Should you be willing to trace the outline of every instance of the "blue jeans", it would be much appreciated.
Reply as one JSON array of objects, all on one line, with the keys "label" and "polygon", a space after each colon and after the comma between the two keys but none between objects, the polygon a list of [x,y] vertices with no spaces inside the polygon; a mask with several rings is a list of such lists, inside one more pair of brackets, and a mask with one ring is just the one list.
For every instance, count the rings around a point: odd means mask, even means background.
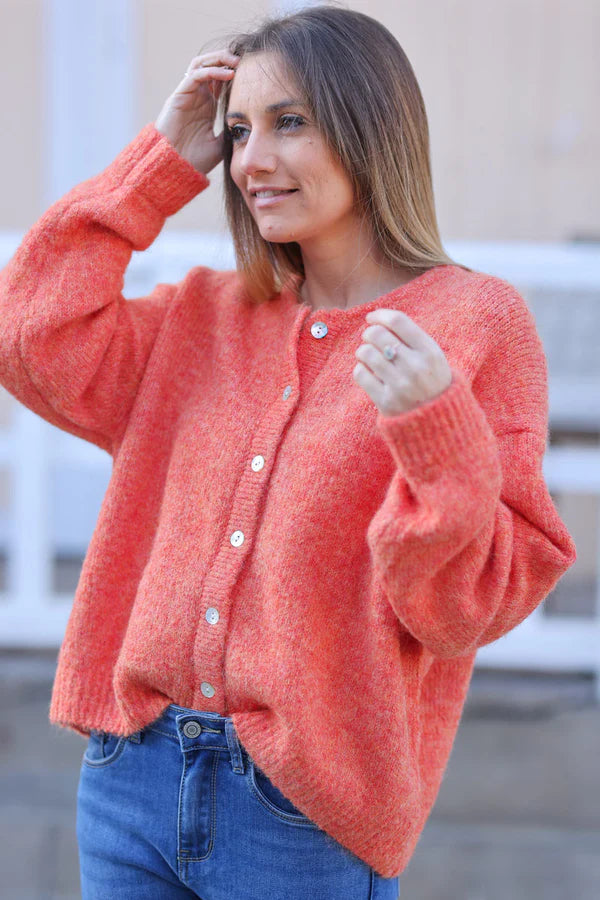
[{"label": "blue jeans", "polygon": [[91,732],[82,761],[77,796],[77,828],[82,900],[171,900],[189,898],[220,900],[398,900],[400,876],[386,879],[313,823],[285,798],[253,761],[237,736],[231,718],[170,704],[154,722],[127,738],[100,731]]}]

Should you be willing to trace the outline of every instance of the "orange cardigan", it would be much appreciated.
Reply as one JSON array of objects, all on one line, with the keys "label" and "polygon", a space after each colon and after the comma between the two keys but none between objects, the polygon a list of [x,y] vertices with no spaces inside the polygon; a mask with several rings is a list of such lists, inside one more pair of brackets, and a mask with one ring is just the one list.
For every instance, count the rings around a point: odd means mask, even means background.
[{"label": "orange cardigan", "polygon": [[[0,277],[0,383],[23,404],[51,423],[106,450],[113,458],[112,474],[80,577],[59,658],[49,714],[51,722],[85,735],[93,728],[128,736],[154,720],[170,702],[231,716],[243,746],[278,788],[316,824],[387,878],[405,870],[435,800],[461,716],[477,649],[507,633],[537,607],[576,559],[576,549],[550,498],[542,473],[548,414],[546,358],[531,315],[520,293],[502,279],[452,265],[436,266],[404,286],[358,307],[314,310],[285,289],[260,306],[249,304],[238,273],[197,266],[179,284],[158,284],[150,296],[126,301],[120,291],[132,251],[148,248],[168,218],[209,184],[150,123],[101,174],[75,187],[34,224]],[[403,310],[435,339],[450,361],[454,382],[433,401],[396,417],[383,417],[352,376],[367,311],[382,307]]]}]

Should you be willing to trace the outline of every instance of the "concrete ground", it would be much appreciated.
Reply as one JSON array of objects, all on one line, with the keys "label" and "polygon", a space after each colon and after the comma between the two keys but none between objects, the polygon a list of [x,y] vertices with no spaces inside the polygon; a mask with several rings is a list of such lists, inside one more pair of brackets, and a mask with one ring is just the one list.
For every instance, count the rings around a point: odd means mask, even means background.
[{"label": "concrete ground", "polygon": [[[401,900],[598,900],[600,893],[600,709],[594,698],[593,683],[585,678],[530,676],[480,671],[475,674],[448,768],[434,809],[408,868],[401,876]],[[80,897],[75,821],[76,789],[85,740],[72,732],[50,726],[47,716],[56,654],[0,652],[0,895],[3,900],[75,900]]]}]

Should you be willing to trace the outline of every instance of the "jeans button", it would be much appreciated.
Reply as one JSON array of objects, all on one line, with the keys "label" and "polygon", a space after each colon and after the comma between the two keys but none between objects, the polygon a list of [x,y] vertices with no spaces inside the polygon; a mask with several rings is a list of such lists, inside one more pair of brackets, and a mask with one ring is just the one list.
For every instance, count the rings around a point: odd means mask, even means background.
[{"label": "jeans button", "polygon": [[183,729],[183,733],[189,738],[195,738],[200,734],[202,730],[202,726],[196,721],[189,721],[184,724]]}]

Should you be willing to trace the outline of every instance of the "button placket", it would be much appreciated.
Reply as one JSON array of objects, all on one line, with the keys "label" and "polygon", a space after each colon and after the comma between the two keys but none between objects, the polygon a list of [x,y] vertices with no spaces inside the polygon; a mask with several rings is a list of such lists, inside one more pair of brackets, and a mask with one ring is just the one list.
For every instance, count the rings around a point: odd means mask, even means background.
[{"label": "button placket", "polygon": [[[328,333],[328,327],[326,323],[322,321],[316,321],[311,324],[310,329],[310,333],[315,339],[319,340],[325,337]],[[216,607],[211,606],[206,609],[205,618],[208,624],[215,625],[219,622],[220,618],[219,612]],[[242,546],[245,540],[245,536],[242,530],[238,529],[230,535],[230,544],[237,548]],[[253,472],[259,472],[265,467],[265,458],[260,454],[256,454],[252,459],[250,465]],[[216,692],[214,686],[207,681],[203,681],[200,686],[201,694],[208,699],[212,698]],[[287,400],[292,394],[292,385],[287,384],[282,393],[282,399]]]},{"label": "button placket", "polygon": [[[215,607],[210,607],[206,610],[205,617],[207,622],[212,625],[217,624],[220,618],[218,609]],[[265,465],[265,460],[263,456],[258,454],[253,457],[251,463],[251,467],[254,472],[261,471]],[[243,542],[243,532],[235,532],[230,538],[232,545],[237,546],[241,545]]]}]

